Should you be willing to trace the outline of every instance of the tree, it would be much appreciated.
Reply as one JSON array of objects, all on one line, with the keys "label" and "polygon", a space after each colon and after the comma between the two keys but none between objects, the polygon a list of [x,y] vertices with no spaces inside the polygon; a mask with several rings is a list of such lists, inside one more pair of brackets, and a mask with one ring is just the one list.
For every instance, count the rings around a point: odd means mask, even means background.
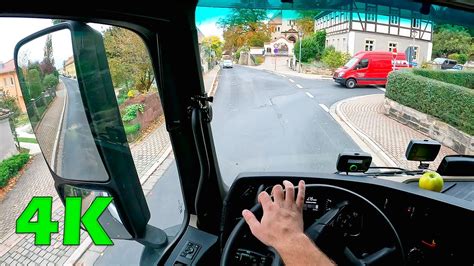
[{"label": "tree", "polygon": [[44,56],[42,61],[40,64],[41,71],[43,76],[53,73],[56,70],[54,66],[54,59],[52,43],[52,38],[51,34],[48,34],[47,37],[44,48]]},{"label": "tree", "polygon": [[115,27],[111,27],[104,32],[104,43],[114,86],[117,87],[125,86],[126,89],[133,87],[137,90],[143,93],[149,91],[154,80],[154,73],[149,55],[144,43],[138,35],[131,31],[123,28]]},{"label": "tree", "polygon": [[18,106],[16,98],[12,96],[6,95],[1,97],[0,98],[0,108],[6,109],[10,110],[13,114],[13,118],[15,119],[20,115],[21,111],[19,107]]},{"label": "tree", "polygon": [[263,47],[264,42],[270,41],[271,36],[270,31],[266,23],[264,22],[267,18],[267,14],[265,10],[257,9],[233,9],[231,14],[228,16],[219,20],[218,25],[222,28],[224,32],[223,36],[225,41],[224,46],[224,50],[235,51],[239,48],[245,45],[250,46],[256,46]]},{"label": "tree", "polygon": [[[314,33],[307,37],[303,38],[301,45],[302,46],[301,59],[302,62],[309,62],[313,60],[319,60],[323,53],[325,47],[325,43],[326,35],[325,31],[319,31]],[[299,58],[300,39],[295,43],[294,54]]]},{"label": "tree", "polygon": [[472,38],[467,30],[463,27],[454,25],[444,24],[445,25],[440,25],[435,28],[435,32],[433,38],[433,55],[436,57],[446,57],[451,54],[457,53],[458,54],[465,54],[469,53],[472,42]]},{"label": "tree", "polygon": [[59,82],[59,81],[58,77],[54,75],[54,72],[53,74],[49,74],[44,77],[43,82],[43,87],[46,88],[51,88],[55,89]]},{"label": "tree", "polygon": [[334,47],[331,46],[326,49],[325,50],[322,56],[321,61],[330,68],[335,69],[342,66],[351,58],[349,54],[336,51]]},{"label": "tree", "polygon": [[315,20],[314,18],[322,11],[314,10],[300,10],[299,12],[298,10],[299,17],[296,21],[296,26],[297,24],[298,29],[304,33],[304,35],[310,35],[315,32],[314,31],[314,26]]},{"label": "tree", "polygon": [[221,39],[217,36],[209,36],[202,39],[202,45],[206,52],[213,51],[215,55],[216,58],[221,58],[222,54],[223,43]]},{"label": "tree", "polygon": [[30,69],[28,72],[27,78],[27,82],[29,90],[30,97],[35,98],[36,98],[41,95],[42,91],[42,85],[39,71],[36,69]]}]

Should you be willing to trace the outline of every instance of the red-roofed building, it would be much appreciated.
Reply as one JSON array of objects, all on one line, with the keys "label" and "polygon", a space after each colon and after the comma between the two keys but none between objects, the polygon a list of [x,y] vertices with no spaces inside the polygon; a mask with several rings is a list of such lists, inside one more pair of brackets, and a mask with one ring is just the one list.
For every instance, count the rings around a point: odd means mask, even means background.
[{"label": "red-roofed building", "polygon": [[22,94],[17,76],[15,69],[14,61],[13,59],[3,63],[0,62],[0,96],[7,95],[15,97],[17,99],[17,103],[20,108],[22,112],[26,112],[26,109]]}]

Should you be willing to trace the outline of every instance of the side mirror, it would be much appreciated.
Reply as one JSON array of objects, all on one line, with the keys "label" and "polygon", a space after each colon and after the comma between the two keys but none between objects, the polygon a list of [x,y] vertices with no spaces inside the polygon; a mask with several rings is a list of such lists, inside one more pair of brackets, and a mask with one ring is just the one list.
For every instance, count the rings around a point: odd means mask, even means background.
[{"label": "side mirror", "polygon": [[98,220],[110,237],[117,239],[134,239],[147,245],[148,235],[153,235],[155,247],[166,243],[162,231],[148,225],[150,214],[139,180],[128,143],[117,103],[106,56],[102,35],[83,22],[65,22],[40,31],[21,40],[15,47],[15,63],[29,118],[41,149],[55,182],[55,187],[63,202],[68,196],[82,197],[83,212],[97,196],[110,196],[114,199]]}]

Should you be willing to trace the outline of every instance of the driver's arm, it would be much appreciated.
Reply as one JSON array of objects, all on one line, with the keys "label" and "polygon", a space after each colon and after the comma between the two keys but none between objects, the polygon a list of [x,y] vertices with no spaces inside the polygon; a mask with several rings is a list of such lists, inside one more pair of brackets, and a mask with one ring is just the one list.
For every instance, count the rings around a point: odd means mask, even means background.
[{"label": "driver's arm", "polygon": [[302,212],[305,195],[305,186],[304,181],[300,181],[298,185],[298,192],[296,202],[294,199],[294,186],[288,181],[283,182],[286,192],[284,193],[281,185],[275,185],[272,190],[273,202],[269,194],[265,192],[258,194],[258,199],[262,206],[263,210],[263,215],[261,221],[257,220],[253,213],[248,210],[243,210],[242,215],[249,226],[253,235],[263,243],[274,248],[281,255],[283,262],[287,265],[335,265],[304,233]]}]

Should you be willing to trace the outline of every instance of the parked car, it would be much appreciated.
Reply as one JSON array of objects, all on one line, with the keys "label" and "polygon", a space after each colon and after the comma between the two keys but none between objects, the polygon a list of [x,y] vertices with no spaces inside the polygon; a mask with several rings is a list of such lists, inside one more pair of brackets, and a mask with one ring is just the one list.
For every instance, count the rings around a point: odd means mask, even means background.
[{"label": "parked car", "polygon": [[333,76],[334,81],[349,88],[353,88],[359,85],[386,85],[388,75],[393,69],[408,68],[409,66],[408,62],[404,53],[399,53],[398,52],[394,60],[392,52],[380,51],[362,51],[357,53],[342,67],[336,70]]},{"label": "parked car", "polygon": [[436,58],[432,61],[436,64],[441,66],[439,67],[442,69],[450,69],[457,65],[457,61],[455,60],[450,59],[446,58]]},{"label": "parked car", "polygon": [[223,61],[223,68],[233,68],[233,64],[232,60],[228,59],[224,60]]}]

